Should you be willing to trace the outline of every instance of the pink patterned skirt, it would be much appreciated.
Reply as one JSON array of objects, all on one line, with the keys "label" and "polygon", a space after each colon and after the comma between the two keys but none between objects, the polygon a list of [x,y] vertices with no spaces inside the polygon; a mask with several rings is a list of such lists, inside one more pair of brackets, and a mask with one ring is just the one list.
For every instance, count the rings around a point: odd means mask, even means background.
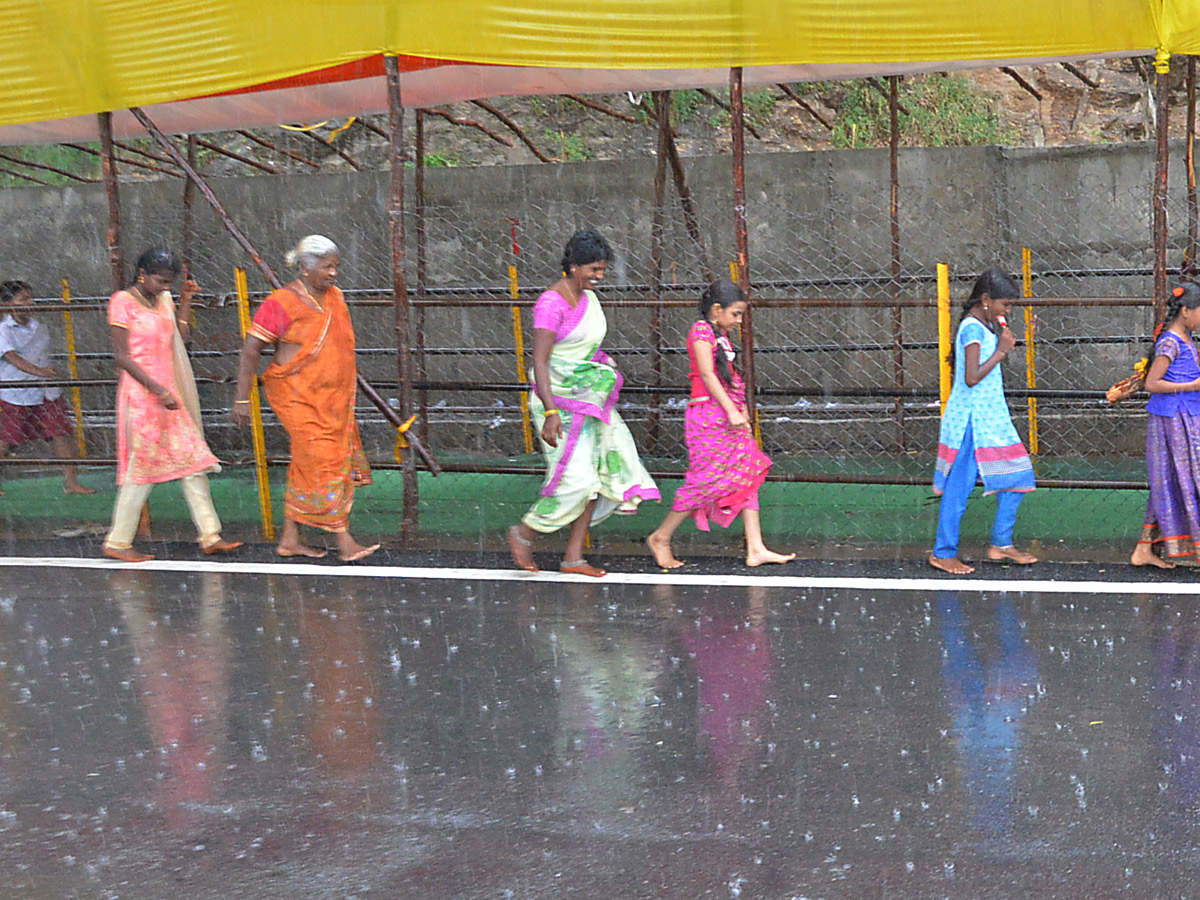
[{"label": "pink patterned skirt", "polygon": [[690,463],[683,484],[677,492],[672,503],[672,511],[691,513],[699,530],[709,531],[709,519],[727,528],[745,508],[758,509],[758,491],[772,463],[757,445],[751,429],[731,429],[726,413],[716,401],[706,400],[688,405],[685,417],[685,431]]}]

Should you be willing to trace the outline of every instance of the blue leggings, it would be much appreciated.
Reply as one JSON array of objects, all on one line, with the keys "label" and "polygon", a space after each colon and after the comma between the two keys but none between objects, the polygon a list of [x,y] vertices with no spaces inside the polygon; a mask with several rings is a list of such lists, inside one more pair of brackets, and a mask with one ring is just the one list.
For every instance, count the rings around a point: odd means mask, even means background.
[{"label": "blue leggings", "polygon": [[[974,449],[972,424],[968,422],[963,440],[945,484],[940,506],[936,541],[933,556],[940,558],[954,558],[958,553],[961,520],[966,510],[970,494],[976,485],[978,470]],[[1024,497],[1024,492],[1001,491],[996,494],[998,505],[991,536],[991,545],[999,547],[1011,546],[1018,508]]]}]

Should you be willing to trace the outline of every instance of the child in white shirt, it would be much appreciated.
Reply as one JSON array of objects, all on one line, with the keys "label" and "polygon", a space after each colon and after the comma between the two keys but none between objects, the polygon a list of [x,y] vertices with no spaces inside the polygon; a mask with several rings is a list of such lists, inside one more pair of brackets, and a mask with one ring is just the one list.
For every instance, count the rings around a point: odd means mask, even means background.
[{"label": "child in white shirt", "polygon": [[[0,388],[0,458],[7,456],[11,448],[36,440],[51,441],[58,458],[74,458],[77,454],[71,438],[73,430],[60,387],[26,387]],[[50,365],[50,337],[47,329],[29,312],[11,308],[30,305],[33,297],[32,287],[24,281],[7,281],[0,284],[0,310],[9,309],[0,323],[0,383],[59,377],[59,372]],[[70,494],[93,494],[95,490],[80,484],[74,464],[65,467],[64,492]]]}]

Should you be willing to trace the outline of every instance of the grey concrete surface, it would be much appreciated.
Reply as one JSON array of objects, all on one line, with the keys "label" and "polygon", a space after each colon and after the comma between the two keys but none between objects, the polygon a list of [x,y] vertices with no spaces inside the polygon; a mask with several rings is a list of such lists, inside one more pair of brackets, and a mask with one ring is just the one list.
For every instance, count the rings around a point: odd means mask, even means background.
[{"label": "grey concrete surface", "polygon": [[471,583],[279,576],[6,569],[0,595],[0,861],[7,898],[519,898],[996,898],[1193,897],[1197,874],[1197,653],[1200,624],[1192,602],[1131,597],[898,592]]}]

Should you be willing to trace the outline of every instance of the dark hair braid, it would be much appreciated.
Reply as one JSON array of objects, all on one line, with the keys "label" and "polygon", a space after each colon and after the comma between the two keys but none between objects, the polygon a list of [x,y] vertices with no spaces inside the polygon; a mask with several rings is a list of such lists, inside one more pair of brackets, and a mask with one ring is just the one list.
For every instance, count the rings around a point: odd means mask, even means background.
[{"label": "dark hair braid", "polygon": [[1169,328],[1178,318],[1184,308],[1194,309],[1200,307],[1200,286],[1189,280],[1185,280],[1173,289],[1168,296],[1164,318],[1154,331],[1151,338],[1149,351],[1146,355],[1148,361],[1152,362],[1156,354],[1157,342],[1163,331]]},{"label": "dark hair braid", "polygon": [[[969,296],[964,300],[960,311],[959,324],[982,299],[985,293],[991,298],[1019,298],[1021,292],[1012,276],[1002,269],[994,267],[982,273],[976,280]],[[953,369],[955,362],[955,346],[956,342],[952,336],[948,361]]]},{"label": "dark hair braid", "polygon": [[561,268],[564,275],[569,275],[572,266],[580,266],[602,261],[611,262],[616,258],[613,249],[599,232],[592,230],[581,230],[572,235],[567,244],[561,260]]},{"label": "dark hair braid", "polygon": [[182,270],[181,263],[171,250],[163,247],[149,249],[142,253],[136,262],[135,271],[139,270],[148,275],[160,275],[169,274],[174,277],[179,276]]},{"label": "dark hair braid", "polygon": [[[727,308],[738,302],[749,304],[748,298],[741,287],[728,280],[714,281],[706,288],[699,301],[700,316],[707,322],[712,306],[717,305]],[[723,350],[718,346],[714,351],[714,367],[718,377],[724,385],[732,385],[734,369]]]}]

